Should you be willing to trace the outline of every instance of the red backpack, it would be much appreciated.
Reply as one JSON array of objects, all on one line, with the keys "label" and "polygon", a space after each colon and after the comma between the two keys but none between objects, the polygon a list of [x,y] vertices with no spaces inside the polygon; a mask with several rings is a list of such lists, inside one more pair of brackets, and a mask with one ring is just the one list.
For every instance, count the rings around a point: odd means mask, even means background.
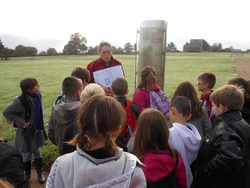
[{"label": "red backpack", "polygon": [[123,106],[123,108],[126,112],[127,116],[127,120],[125,124],[122,132],[126,141],[126,145],[127,143],[134,132],[135,132],[137,124],[136,116],[134,112],[130,109],[130,107],[132,103],[132,101],[127,99],[126,102],[126,106]]}]

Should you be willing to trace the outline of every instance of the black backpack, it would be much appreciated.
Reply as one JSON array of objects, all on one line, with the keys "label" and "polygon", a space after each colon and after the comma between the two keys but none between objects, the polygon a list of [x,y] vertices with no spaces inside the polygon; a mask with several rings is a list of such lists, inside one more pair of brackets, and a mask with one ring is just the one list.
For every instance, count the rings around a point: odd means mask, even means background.
[{"label": "black backpack", "polygon": [[[26,123],[27,122],[28,122],[30,118],[31,114],[31,109],[29,104],[27,100],[26,101],[26,96],[22,94],[23,95],[18,96],[16,99],[16,100],[19,99],[24,107],[25,109],[25,119],[24,117]],[[15,124],[13,124],[13,127],[17,127],[17,125]]]},{"label": "black backpack", "polygon": [[176,162],[174,168],[171,173],[167,176],[153,183],[151,183],[147,182],[147,187],[150,188],[181,188],[181,186],[178,181],[176,174],[176,170],[178,163],[178,152],[175,148],[174,151],[176,158]]}]

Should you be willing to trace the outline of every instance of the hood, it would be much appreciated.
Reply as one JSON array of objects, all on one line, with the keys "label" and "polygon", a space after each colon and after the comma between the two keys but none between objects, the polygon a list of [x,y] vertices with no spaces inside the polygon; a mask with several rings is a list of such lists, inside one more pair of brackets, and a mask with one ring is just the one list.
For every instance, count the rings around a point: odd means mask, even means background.
[{"label": "hood", "polygon": [[151,151],[142,158],[140,159],[141,161],[145,166],[143,166],[143,170],[147,180],[150,183],[152,183],[163,178],[170,174],[174,167],[175,163],[176,160],[172,157],[170,156],[168,152],[164,153],[156,153],[153,151]]},{"label": "hood", "polygon": [[196,152],[199,147],[199,145],[201,141],[201,137],[198,131],[195,126],[189,123],[187,123],[190,128],[187,127],[181,124],[177,123],[173,123],[173,126],[177,131],[185,146],[188,150],[192,152]]},{"label": "hood", "polygon": [[66,103],[63,102],[60,104],[61,108],[57,108],[57,110],[60,116],[67,119],[74,120],[78,113],[77,112],[80,107],[80,101],[76,101],[72,102]]}]

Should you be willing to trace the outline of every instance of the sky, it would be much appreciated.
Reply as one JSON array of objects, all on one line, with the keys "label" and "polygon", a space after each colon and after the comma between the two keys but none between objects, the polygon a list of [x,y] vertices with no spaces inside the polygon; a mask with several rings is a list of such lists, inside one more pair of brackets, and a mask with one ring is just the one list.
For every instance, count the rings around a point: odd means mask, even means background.
[{"label": "sky", "polygon": [[38,52],[45,51],[50,48],[55,48],[57,52],[61,52],[70,39],[71,34],[78,32],[87,39],[87,46],[96,46],[102,41],[108,41],[114,46],[123,48],[125,43],[130,42],[132,45],[136,43],[137,32],[142,22],[149,20],[164,20],[167,24],[167,43],[173,42],[181,52],[184,44],[192,39],[205,39],[211,46],[215,43],[222,43],[222,48],[226,48],[231,46],[236,49],[250,50],[249,0],[155,0],[0,0],[1,4],[0,16],[1,20],[0,25],[0,38],[5,47],[13,49],[20,44],[26,46],[32,46],[37,48]]}]

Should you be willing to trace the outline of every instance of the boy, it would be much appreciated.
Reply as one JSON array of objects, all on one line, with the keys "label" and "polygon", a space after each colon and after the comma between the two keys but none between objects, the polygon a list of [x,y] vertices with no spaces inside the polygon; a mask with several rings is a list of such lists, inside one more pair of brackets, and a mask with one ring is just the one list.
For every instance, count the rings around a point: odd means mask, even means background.
[{"label": "boy", "polygon": [[217,89],[211,94],[210,99],[213,105],[213,110],[215,114],[214,127],[212,131],[204,137],[204,140],[198,153],[196,161],[195,176],[194,183],[196,187],[208,188],[214,187],[241,188],[245,188],[249,187],[248,181],[249,177],[250,145],[250,125],[245,122],[242,118],[240,111],[242,108],[244,101],[244,92],[236,86],[232,85],[226,85]]},{"label": "boy", "polygon": [[62,103],[58,105],[52,110],[49,122],[48,129],[48,136],[52,143],[58,146],[60,156],[62,153],[62,146],[64,133],[67,127],[73,122],[77,119],[78,111],[78,110],[80,106],[80,95],[82,91],[83,86],[82,85],[82,81],[79,79],[75,77],[71,76],[72,77],[67,77],[63,80],[62,85],[62,90],[65,96],[62,100]]},{"label": "boy", "polygon": [[[91,77],[90,78],[90,74],[88,70],[84,68],[80,67],[75,67],[71,73],[71,76],[73,76],[82,80],[82,84],[83,88],[84,89],[89,82]],[[64,94],[62,93],[60,93],[54,103],[51,110],[53,110],[55,106],[61,103],[64,96]]]},{"label": "boy", "polygon": [[201,91],[202,93],[200,97],[200,99],[202,106],[204,106],[207,111],[209,117],[211,122],[213,121],[215,117],[213,112],[212,109],[212,104],[210,100],[210,96],[213,91],[214,90],[212,90],[216,82],[216,78],[215,74],[208,72],[204,73],[202,73],[202,74],[198,76],[198,82],[197,87],[198,85],[198,91]]},{"label": "boy", "polygon": [[112,83],[111,88],[117,101],[120,102],[127,114],[127,121],[123,128],[123,135],[125,139],[125,144],[127,144],[127,143],[134,132],[136,128],[137,124],[137,120],[139,116],[140,112],[138,106],[130,100],[127,99],[126,96],[128,92],[128,85],[127,81],[123,78],[116,78]]},{"label": "boy", "polygon": [[181,154],[185,165],[186,171],[187,188],[188,187],[190,187],[193,180],[193,176],[191,171],[190,166],[195,159],[198,152],[199,147],[201,139],[201,137],[198,131],[195,126],[187,122],[191,117],[191,105],[190,100],[186,97],[182,96],[178,96],[172,100],[170,107],[170,120],[174,126],[170,128],[169,142],[172,148],[176,148]]}]

